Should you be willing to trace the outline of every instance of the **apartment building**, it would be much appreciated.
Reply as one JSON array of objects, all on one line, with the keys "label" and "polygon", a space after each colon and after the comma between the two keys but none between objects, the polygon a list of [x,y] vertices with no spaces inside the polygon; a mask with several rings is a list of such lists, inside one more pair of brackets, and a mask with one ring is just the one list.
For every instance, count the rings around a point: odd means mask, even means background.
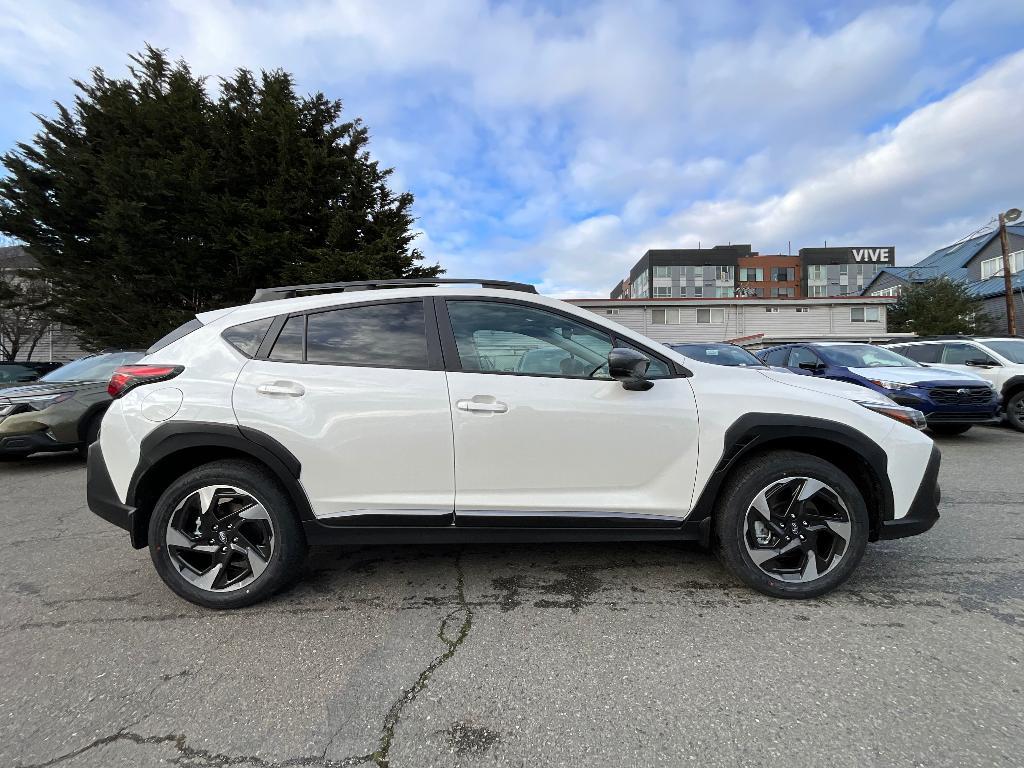
[{"label": "apartment building", "polygon": [[802,248],[797,255],[762,255],[752,251],[749,244],[729,245],[701,249],[649,249],[610,293],[610,298],[730,298],[736,296],[763,298],[829,297],[859,295],[883,267],[894,264],[895,249],[891,247],[864,247]]}]

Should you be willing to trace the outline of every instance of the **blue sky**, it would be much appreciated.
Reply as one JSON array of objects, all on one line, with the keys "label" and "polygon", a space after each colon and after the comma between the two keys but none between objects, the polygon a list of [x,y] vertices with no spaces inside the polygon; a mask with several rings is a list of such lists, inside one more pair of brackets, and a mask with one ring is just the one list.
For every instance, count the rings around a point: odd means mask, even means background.
[{"label": "blue sky", "polygon": [[415,193],[421,250],[456,275],[535,280],[545,292],[565,296],[604,295],[646,249],[748,241],[763,254],[821,244],[896,245],[899,263],[909,263],[983,225],[1000,209],[1024,206],[1024,2],[1020,0],[947,0],[913,3],[825,2],[533,2],[298,0],[294,2],[100,2],[0,0],[0,149],[34,133],[33,111],[47,114],[73,94],[70,78],[85,76],[93,65],[120,75],[130,53],[148,42],[190,62],[197,74],[224,75],[236,68],[285,68],[296,76],[301,91],[320,90],[345,102],[347,117],[361,116],[372,130],[372,154],[395,169],[394,185]]}]

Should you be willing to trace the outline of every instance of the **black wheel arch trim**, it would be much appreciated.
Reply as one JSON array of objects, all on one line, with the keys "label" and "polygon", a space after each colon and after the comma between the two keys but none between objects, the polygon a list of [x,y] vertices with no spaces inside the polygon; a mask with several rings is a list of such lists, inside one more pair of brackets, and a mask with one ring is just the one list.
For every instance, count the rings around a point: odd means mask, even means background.
[{"label": "black wheel arch trim", "polygon": [[[301,463],[286,447],[272,437],[256,429],[228,424],[201,422],[175,421],[162,424],[141,440],[139,461],[129,485],[125,505],[137,510],[134,518],[138,525],[145,525],[152,510],[146,498],[140,498],[140,491],[154,470],[173,456],[198,450],[223,449],[252,458],[268,468],[284,488],[302,521],[314,519],[311,505],[299,481],[301,474]],[[137,543],[133,533],[133,545],[145,547],[144,532],[141,544]]]},{"label": "black wheel arch trim", "polygon": [[1001,386],[1001,397],[1004,407],[1011,396],[1024,387],[1024,375],[1018,375],[1010,378]]},{"label": "black wheel arch trim", "polygon": [[108,400],[103,402],[95,403],[89,407],[79,419],[77,425],[77,431],[79,442],[84,444],[87,436],[88,427],[93,418],[99,417],[101,419],[112,402],[112,400]]},{"label": "black wheel arch trim", "polygon": [[721,458],[710,476],[687,519],[696,520],[711,516],[723,483],[732,468],[744,457],[773,442],[784,440],[789,443],[788,448],[799,451],[799,440],[808,440],[828,442],[845,451],[854,450],[869,468],[878,487],[879,506],[877,524],[873,525],[871,536],[873,540],[878,537],[880,524],[894,518],[894,503],[891,483],[889,479],[887,455],[882,447],[861,432],[843,423],[821,418],[769,413],[747,413],[740,417],[726,430]]}]

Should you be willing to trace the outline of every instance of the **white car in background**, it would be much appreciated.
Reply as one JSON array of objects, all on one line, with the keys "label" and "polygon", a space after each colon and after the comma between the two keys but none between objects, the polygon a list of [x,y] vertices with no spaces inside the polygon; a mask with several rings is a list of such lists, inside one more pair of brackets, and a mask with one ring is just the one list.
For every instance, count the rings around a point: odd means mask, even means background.
[{"label": "white car in background", "polygon": [[1024,338],[1002,337],[958,337],[932,338],[897,344],[885,345],[890,349],[919,363],[972,373],[989,381],[1000,395],[1001,405],[1010,426],[1024,433]]},{"label": "white car in background", "polygon": [[239,607],[263,599],[298,576],[308,544],[327,544],[639,540],[689,540],[712,546],[735,577],[769,595],[806,599],[832,590],[853,572],[869,541],[921,534],[937,521],[939,451],[922,431],[923,414],[864,389],[756,368],[725,367],[693,360],[572,304],[538,296],[532,286],[505,282],[429,279],[284,287],[259,291],[249,305],[203,313],[155,344],[141,362],[115,371],[108,388],[114,398],[89,457],[88,500],[93,512],[129,531],[135,548],[148,546],[157,572],[178,596],[211,608]]}]

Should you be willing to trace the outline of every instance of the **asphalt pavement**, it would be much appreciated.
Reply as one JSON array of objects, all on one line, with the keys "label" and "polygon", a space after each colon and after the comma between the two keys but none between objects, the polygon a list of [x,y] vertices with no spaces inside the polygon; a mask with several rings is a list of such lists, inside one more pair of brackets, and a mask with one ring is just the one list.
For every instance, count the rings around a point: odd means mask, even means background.
[{"label": "asphalt pavement", "polygon": [[0,766],[127,766],[462,766],[981,766],[1024,765],[1024,434],[978,427],[962,437],[942,439],[942,520],[924,536],[871,545],[855,576],[838,591],[816,601],[774,601],[737,585],[709,553],[680,544],[554,545],[365,548],[315,551],[302,583],[264,604],[236,612],[211,612],[181,601],[158,580],[146,551],[132,550],[125,535],[89,513],[84,501],[84,464],[68,455],[0,465]]}]

